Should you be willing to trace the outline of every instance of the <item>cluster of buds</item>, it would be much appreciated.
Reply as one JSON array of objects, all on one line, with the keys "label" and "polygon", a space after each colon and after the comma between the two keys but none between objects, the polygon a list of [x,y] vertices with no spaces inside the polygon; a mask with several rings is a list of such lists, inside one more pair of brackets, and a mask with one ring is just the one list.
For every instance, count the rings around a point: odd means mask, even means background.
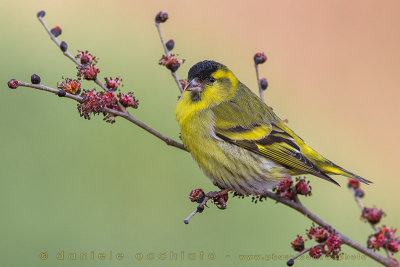
[{"label": "cluster of buds", "polygon": [[303,178],[296,178],[296,182],[295,186],[296,192],[298,195],[310,196],[311,195],[311,191],[312,187],[310,185],[310,181],[307,181]]},{"label": "cluster of buds", "polygon": [[376,208],[370,208],[364,207],[362,211],[362,213],[361,217],[366,220],[373,225],[379,223],[382,217],[385,213],[381,210]]},{"label": "cluster of buds", "polygon": [[81,96],[82,96],[82,102],[77,105],[77,107],[81,117],[83,117],[86,119],[90,120],[91,116],[91,114],[95,115],[100,113],[103,112],[103,111],[105,107],[105,103],[103,99],[104,93],[102,92],[98,92],[97,93],[95,89],[91,90],[84,90]]},{"label": "cluster of buds", "polygon": [[316,242],[321,243],[326,241],[330,235],[329,231],[327,230],[323,227],[311,227],[307,234],[307,235],[310,239],[314,239]]},{"label": "cluster of buds", "polygon": [[304,248],[304,239],[301,237],[303,236],[297,235],[297,237],[292,243],[291,241],[291,245],[294,250],[299,252],[304,250],[305,246]]},{"label": "cluster of buds", "polygon": [[[339,259],[339,254],[341,250],[341,242],[337,235],[329,231],[323,227],[316,227],[312,226],[309,231],[308,229],[307,235],[309,240],[314,239],[318,244],[312,247],[308,250],[310,257],[315,258],[315,259],[320,258],[323,254],[334,259]],[[305,253],[305,242],[302,236],[298,235],[295,240],[291,244],[292,248],[296,251]],[[288,261],[288,265],[293,265],[294,261]]]},{"label": "cluster of buds", "polygon": [[95,80],[97,76],[97,75],[100,71],[97,67],[96,69],[97,58],[91,54],[87,51],[79,51],[78,55],[74,58],[80,59],[81,64],[77,66],[78,72],[77,76],[81,78],[82,77],[87,80]]},{"label": "cluster of buds", "polygon": [[81,92],[81,84],[79,80],[69,79],[71,78],[65,78],[61,83],[57,83],[57,87],[65,92],[72,94],[77,95]]},{"label": "cluster of buds", "polygon": [[225,209],[227,208],[226,203],[228,200],[228,193],[224,193],[226,194],[219,194],[216,196],[212,198],[212,202],[220,209]]},{"label": "cluster of buds", "polygon": [[[117,103],[122,101],[123,103],[127,98],[129,102],[135,103],[136,100],[133,98],[132,93],[128,93],[128,95],[119,94],[117,98],[113,92],[98,92],[94,89],[92,90],[84,90],[81,95],[82,99],[81,103],[78,104],[77,107],[81,117],[83,117],[86,119],[90,119],[92,115],[103,113],[105,121],[111,123],[115,123],[115,115],[105,112],[104,109],[107,108],[115,110],[118,110]],[[121,101],[121,95],[124,98]]]},{"label": "cluster of buds", "polygon": [[107,88],[112,91],[116,91],[117,90],[119,85],[121,84],[122,80],[120,77],[117,77],[113,79],[111,77],[109,78],[106,77],[105,79],[106,85]]},{"label": "cluster of buds", "polygon": [[79,66],[77,66],[78,71],[77,76],[81,78],[82,77],[87,80],[95,80],[97,76],[97,74],[101,71],[97,68],[96,68],[94,64],[89,64],[89,63],[87,64],[83,64]]},{"label": "cluster of buds", "polygon": [[397,229],[389,228],[388,228],[384,226],[383,227],[379,227],[377,232],[376,233],[369,236],[367,243],[368,248],[376,250],[378,250],[383,247],[384,248],[394,253],[399,251],[400,242],[399,238],[395,236]]},{"label": "cluster of buds", "polygon": [[162,58],[159,61],[159,65],[163,65],[164,66],[172,72],[176,72],[182,63],[183,64],[185,61],[185,59],[178,60],[178,58],[173,54],[169,55],[171,56],[163,55],[162,54]]},{"label": "cluster of buds", "polygon": [[[206,195],[202,189],[195,189],[191,191],[189,195],[189,200],[190,198],[191,202],[195,202],[201,204],[205,201],[206,197],[211,199],[212,202],[220,209],[225,209],[227,208],[226,203],[228,200],[228,193],[221,194],[220,192],[217,193],[213,192],[207,193]],[[200,205],[199,206],[197,210],[201,212],[204,208],[204,206]],[[213,193],[210,197],[210,193]]]},{"label": "cluster of buds", "polygon": [[309,183],[309,181],[307,181],[303,178],[296,178],[296,183],[293,187],[293,181],[289,178],[285,178],[280,181],[280,182],[273,190],[276,194],[282,198],[284,198],[290,200],[294,200],[295,196],[297,195],[301,195],[310,196],[311,194],[311,189],[312,189]]},{"label": "cluster of buds", "polygon": [[289,178],[285,178],[280,181],[280,183],[272,190],[278,195],[282,198],[293,200],[295,195],[294,193],[293,186],[293,181]]},{"label": "cluster of buds", "polygon": [[125,108],[130,107],[137,109],[139,104],[139,101],[134,97],[132,92],[130,92],[127,94],[119,93],[118,95],[119,101]]}]

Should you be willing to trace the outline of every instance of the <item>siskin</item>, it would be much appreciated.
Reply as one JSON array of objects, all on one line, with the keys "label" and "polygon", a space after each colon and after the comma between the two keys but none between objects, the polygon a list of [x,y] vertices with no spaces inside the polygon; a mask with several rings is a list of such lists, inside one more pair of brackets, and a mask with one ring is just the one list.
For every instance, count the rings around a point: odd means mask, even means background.
[{"label": "siskin", "polygon": [[272,188],[282,179],[290,176],[304,174],[311,174],[331,182],[340,185],[328,175],[333,174],[341,175],[367,183],[371,182],[340,167],[325,158],[311,148],[297,135],[256,95],[237,79],[233,73],[225,66],[214,61],[203,61],[194,65],[188,72],[188,84],[178,102],[175,109],[176,118],[180,127],[183,143],[204,172],[219,189],[229,189],[243,195],[261,195],[267,190]]}]

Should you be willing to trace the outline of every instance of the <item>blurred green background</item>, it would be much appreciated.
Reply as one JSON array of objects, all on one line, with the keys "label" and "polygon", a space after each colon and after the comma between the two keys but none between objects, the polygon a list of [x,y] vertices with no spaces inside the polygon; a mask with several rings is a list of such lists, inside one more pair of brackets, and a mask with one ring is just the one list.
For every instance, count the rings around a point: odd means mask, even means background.
[{"label": "blurred green background", "polygon": [[[154,16],[160,10],[168,11],[171,19],[162,26],[166,40],[174,38],[176,44],[174,52],[187,60],[178,73],[184,79],[190,66],[203,59],[213,59],[228,65],[242,81],[252,88],[257,88],[251,58],[257,50],[265,51],[270,59],[260,68],[261,76],[266,76],[271,84],[265,97],[280,117],[289,119],[289,125],[312,146],[334,162],[373,181],[373,185],[364,188],[366,192],[365,205],[384,209],[387,215],[382,221],[389,226],[400,226],[398,199],[399,175],[397,170],[400,132],[399,120],[400,26],[399,1],[239,1],[44,1],[17,1],[3,0],[0,15],[0,50],[2,87],[0,91],[1,126],[0,137],[0,266],[213,266],[270,265],[285,266],[285,256],[293,254],[290,243],[298,233],[302,235],[311,224],[305,217],[271,200],[254,206],[249,199],[229,199],[227,210],[221,211],[214,206],[184,226],[183,219],[196,208],[187,197],[192,188],[215,189],[188,154],[166,145],[137,127],[120,118],[115,125],[105,124],[99,116],[89,121],[79,118],[74,101],[26,88],[8,89],[6,83],[11,77],[27,82],[32,73],[40,74],[43,84],[55,87],[62,77],[75,77],[76,68],[51,41],[36,18],[36,12],[44,8],[49,27],[60,26],[64,30],[59,39],[67,41],[70,51],[88,50],[99,57],[100,78],[120,75],[124,81],[124,91],[133,90],[140,103],[139,109],[132,111],[133,115],[166,135],[177,139],[179,132],[173,113],[178,91],[168,71],[157,64],[163,52],[154,25]],[[303,201],[309,208],[343,232],[364,245],[372,230],[368,224],[360,221],[360,211],[346,187],[346,178],[336,177],[343,186],[339,188],[311,176],[313,195]],[[304,259],[296,261],[296,266],[377,266],[375,262],[363,259],[342,261]],[[262,255],[260,260],[242,260],[238,255]],[[358,256],[357,252],[343,245],[343,253]],[[93,250],[95,257],[106,252],[106,260],[90,259]],[[79,253],[88,253],[88,260],[79,260]],[[64,260],[56,260],[56,254],[64,251]],[[78,260],[68,259],[69,253],[77,253]],[[124,253],[124,259],[118,261],[115,257],[117,253]],[[84,82],[84,88],[91,89],[94,83]],[[170,252],[177,253],[178,259],[170,259]],[[274,255],[282,258],[266,260]]]}]

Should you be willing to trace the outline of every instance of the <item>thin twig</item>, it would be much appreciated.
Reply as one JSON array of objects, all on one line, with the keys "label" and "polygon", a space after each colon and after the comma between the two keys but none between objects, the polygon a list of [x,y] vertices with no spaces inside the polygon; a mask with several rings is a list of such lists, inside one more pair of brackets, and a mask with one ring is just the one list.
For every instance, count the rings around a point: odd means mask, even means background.
[{"label": "thin twig", "polygon": [[310,248],[306,248],[291,258],[293,260],[294,260],[310,250],[312,247],[308,247]]},{"label": "thin twig", "polygon": [[264,97],[263,90],[261,86],[259,75],[258,65],[256,62],[254,65],[256,73],[257,83],[259,90],[259,94],[262,101],[264,102]]},{"label": "thin twig", "polygon": [[[160,23],[155,23],[159,36],[161,42],[165,53],[169,58],[170,54],[170,53],[167,47],[166,48],[166,43],[165,43],[163,35],[161,30]],[[171,72],[172,75],[181,93],[183,92],[183,89],[178,76],[176,72]]]},{"label": "thin twig", "polygon": [[[51,32],[44,20],[43,17],[38,17],[39,20],[47,32],[54,43],[60,48],[60,42],[58,40]],[[70,53],[68,50],[62,53],[76,64],[79,66],[81,65]]]},{"label": "thin twig", "polygon": [[[104,108],[104,111],[113,115],[122,117],[126,119],[136,125],[163,141],[168,145],[178,148],[182,150],[187,151],[183,144],[180,143],[160,133],[132,116],[129,112],[125,111],[125,112],[115,110],[107,108]],[[17,85],[24,87],[28,87],[36,89],[53,93],[58,96],[59,90],[39,84],[32,84],[19,81]],[[82,102],[82,97],[67,93],[64,97],[72,99],[80,103]]]}]

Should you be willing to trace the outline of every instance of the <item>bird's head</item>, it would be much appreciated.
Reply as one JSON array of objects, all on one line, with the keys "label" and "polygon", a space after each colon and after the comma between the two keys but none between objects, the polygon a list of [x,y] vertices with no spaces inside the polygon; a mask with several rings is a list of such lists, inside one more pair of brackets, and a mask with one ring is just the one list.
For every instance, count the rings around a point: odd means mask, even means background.
[{"label": "bird's head", "polygon": [[191,104],[207,107],[211,107],[220,104],[221,102],[228,101],[234,95],[238,81],[232,72],[224,65],[214,61],[207,60],[199,62],[190,68],[188,75],[188,84],[184,90],[182,97]]}]

